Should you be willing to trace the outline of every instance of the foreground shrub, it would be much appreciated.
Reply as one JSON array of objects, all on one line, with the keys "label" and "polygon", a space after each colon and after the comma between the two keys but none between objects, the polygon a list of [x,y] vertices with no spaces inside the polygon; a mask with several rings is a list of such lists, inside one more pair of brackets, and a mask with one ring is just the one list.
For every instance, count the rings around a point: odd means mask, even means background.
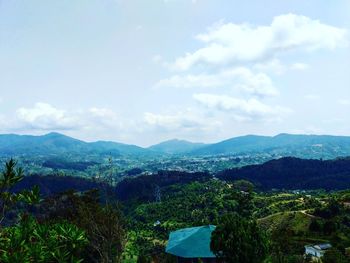
[{"label": "foreground shrub", "polygon": [[82,253],[87,243],[85,232],[74,225],[67,222],[64,222],[52,224],[39,224],[33,217],[25,215],[21,219],[18,225],[2,229],[0,233],[0,262],[6,263],[21,262],[70,262],[75,263],[82,262]]}]

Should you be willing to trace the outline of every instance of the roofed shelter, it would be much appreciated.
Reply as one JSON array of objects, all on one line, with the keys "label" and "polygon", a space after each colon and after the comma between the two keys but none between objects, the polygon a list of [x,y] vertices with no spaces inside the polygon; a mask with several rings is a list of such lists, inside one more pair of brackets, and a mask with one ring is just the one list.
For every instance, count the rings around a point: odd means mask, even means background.
[{"label": "roofed shelter", "polygon": [[186,263],[199,262],[199,258],[203,262],[209,263],[213,263],[217,262],[216,257],[210,249],[211,235],[216,227],[212,225],[205,226],[196,227],[181,229],[170,233],[168,243],[166,249],[166,253],[171,254],[176,256],[179,263]]},{"label": "roofed shelter", "polygon": [[332,247],[332,245],[328,243],[324,243],[326,244],[321,244],[309,246],[305,246],[305,254],[313,257],[320,258],[324,255],[326,251]]}]

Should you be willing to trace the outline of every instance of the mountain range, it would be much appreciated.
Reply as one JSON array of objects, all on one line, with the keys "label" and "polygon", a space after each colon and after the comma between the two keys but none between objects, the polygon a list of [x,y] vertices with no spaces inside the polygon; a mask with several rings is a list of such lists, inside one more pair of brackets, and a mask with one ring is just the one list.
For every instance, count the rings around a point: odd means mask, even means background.
[{"label": "mountain range", "polygon": [[281,134],[272,137],[268,136],[264,136],[250,135],[233,138],[217,143],[205,146],[192,152],[195,155],[216,155],[254,153],[265,153],[267,152],[276,156],[293,156],[307,158],[334,158],[340,156],[346,156],[350,155],[350,137],[344,136],[316,135],[304,135]]},{"label": "mountain range", "polygon": [[93,153],[102,154],[114,154],[135,155],[148,153],[148,150],[137,146],[107,141],[99,141],[90,143],[70,137],[64,135],[59,133],[51,133],[41,136],[7,134],[0,135],[0,155],[29,155],[33,154],[42,155],[57,155],[70,153],[73,154]]},{"label": "mountain range", "polygon": [[6,134],[0,135],[0,156],[32,155],[30,154],[43,155],[78,154],[105,154],[128,155],[172,155],[195,156],[220,155],[261,154],[267,153],[276,157],[291,156],[306,158],[321,158],[330,159],[342,156],[350,156],[350,137],[344,136],[316,135],[303,135],[281,134],[272,137],[266,136],[250,135],[232,138],[227,140],[212,144],[197,143],[181,140],[170,140],[145,148],[139,146],[107,141],[87,142],[63,135],[59,133],[51,133],[41,136]]}]

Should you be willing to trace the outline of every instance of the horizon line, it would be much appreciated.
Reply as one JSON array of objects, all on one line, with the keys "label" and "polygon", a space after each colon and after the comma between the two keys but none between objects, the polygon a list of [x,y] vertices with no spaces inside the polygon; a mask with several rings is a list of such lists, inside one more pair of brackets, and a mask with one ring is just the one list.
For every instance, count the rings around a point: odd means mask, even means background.
[{"label": "horizon line", "polygon": [[181,141],[196,144],[212,145],[234,139],[239,138],[252,136],[261,137],[267,137],[272,138],[283,135],[306,136],[320,136],[341,137],[350,137],[350,135],[341,135],[327,134],[323,134],[309,133],[311,134],[303,133],[289,133],[283,132],[272,135],[251,134],[239,135],[231,137],[214,142],[207,142],[209,143],[193,141],[184,139],[174,138],[165,140],[146,146],[141,146],[137,144],[121,142],[122,141],[108,140],[86,140],[75,137],[65,134],[61,132],[52,131],[47,133],[39,134],[32,134],[10,133],[0,133],[0,136],[23,136],[38,137],[42,137],[50,135],[55,134],[67,137],[87,143],[107,142],[127,145],[132,146],[136,146],[145,149],[164,143],[172,141]]}]

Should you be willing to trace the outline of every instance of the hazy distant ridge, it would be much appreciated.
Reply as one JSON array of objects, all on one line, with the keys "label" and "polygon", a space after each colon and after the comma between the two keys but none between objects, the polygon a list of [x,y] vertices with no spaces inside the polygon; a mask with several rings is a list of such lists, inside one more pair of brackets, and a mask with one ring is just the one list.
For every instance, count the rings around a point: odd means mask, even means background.
[{"label": "hazy distant ridge", "polygon": [[204,147],[208,145],[209,144],[199,143],[195,143],[184,140],[181,140],[176,139],[172,140],[169,140],[149,147],[148,149],[155,151],[160,152],[171,154],[181,154],[191,152]]},{"label": "hazy distant ridge", "polygon": [[7,135],[0,135],[0,154],[5,155],[39,154],[54,154],[58,155],[68,153],[75,153],[79,154],[95,152],[97,153],[128,154],[126,155],[145,154],[149,152],[145,149],[134,145],[130,145],[113,142],[101,141],[89,143],[69,137],[59,133],[50,133],[42,136],[20,135],[11,134]]},{"label": "hazy distant ridge", "polygon": [[229,139],[218,143],[212,144],[192,152],[195,155],[207,155],[230,154],[234,154],[254,152],[266,152],[284,155],[287,153],[291,156],[295,156],[306,157],[299,154],[305,155],[308,157],[322,156],[332,158],[339,156],[345,156],[350,155],[350,137],[342,136],[316,135],[301,135],[281,134],[273,137],[250,135]]},{"label": "hazy distant ridge", "polygon": [[350,137],[342,136],[316,135],[301,135],[281,134],[273,137],[265,136],[250,135],[233,138],[213,144],[195,143],[183,140],[170,140],[145,148],[139,146],[107,141],[99,141],[90,143],[79,140],[57,133],[51,133],[40,136],[5,134],[0,136],[0,155],[6,155],[39,154],[43,155],[50,154],[57,154],[74,153],[78,154],[91,153],[105,154],[138,155],[177,154],[193,156],[212,155],[246,154],[249,153],[262,153],[267,152],[279,156],[292,156],[312,158],[334,158],[340,156],[350,156]]}]

